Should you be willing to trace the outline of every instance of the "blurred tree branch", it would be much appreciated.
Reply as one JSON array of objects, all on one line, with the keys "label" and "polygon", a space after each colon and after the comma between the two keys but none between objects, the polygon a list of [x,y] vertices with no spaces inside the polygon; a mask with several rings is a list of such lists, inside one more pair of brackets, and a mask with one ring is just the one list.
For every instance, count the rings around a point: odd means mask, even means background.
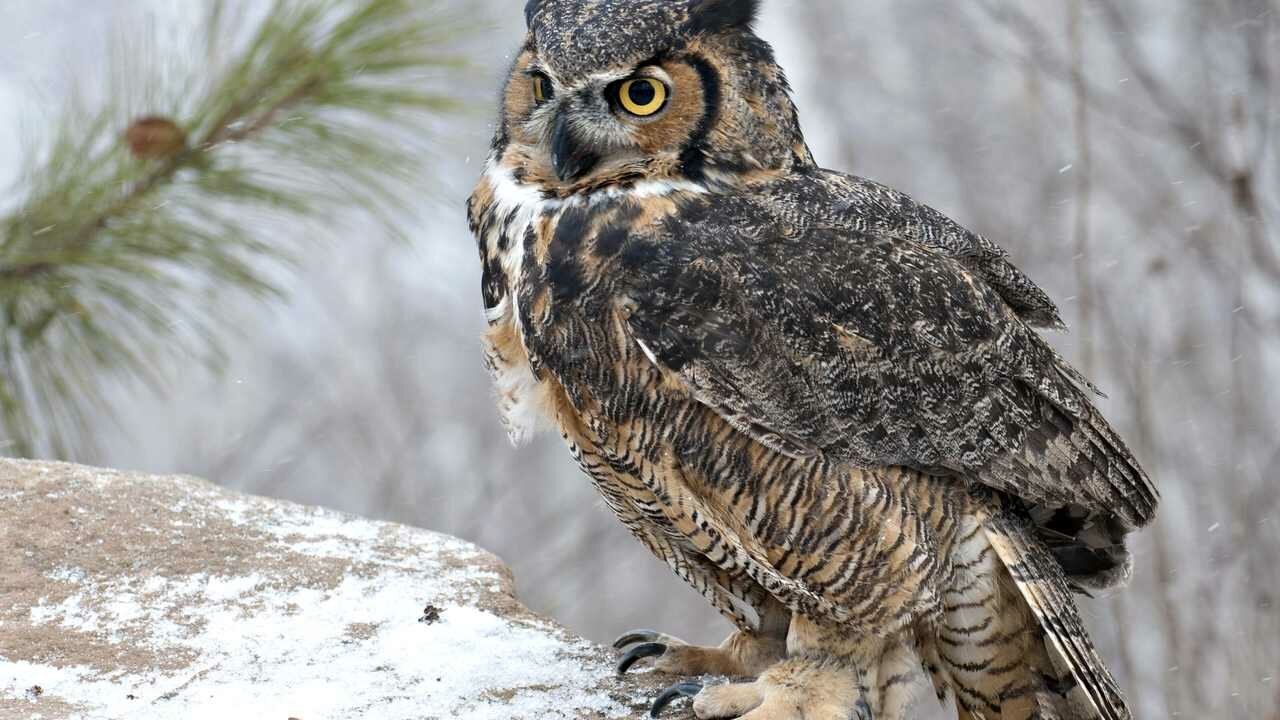
[{"label": "blurred tree branch", "polygon": [[[1149,99],[1163,114],[1170,127],[1210,175],[1218,180],[1244,223],[1253,261],[1268,272],[1276,281],[1280,281],[1280,260],[1266,235],[1264,210],[1257,194],[1256,160],[1263,155],[1261,147],[1234,162],[1220,149],[1226,139],[1207,133],[1197,118],[1158,78],[1134,40],[1134,32],[1126,16],[1113,0],[1100,0],[1099,5],[1111,28],[1114,45],[1136,77]],[[1269,66],[1266,62],[1266,42],[1254,33],[1246,33],[1241,49],[1257,92],[1249,100],[1261,107],[1252,117],[1268,117],[1271,101]],[[1235,98],[1230,109],[1231,122],[1227,126],[1228,130],[1245,136],[1250,117],[1241,98]],[[1262,132],[1260,142],[1265,143],[1269,133]],[[1248,0],[1237,0],[1247,6]]]},{"label": "blurred tree branch", "polygon": [[79,100],[71,103],[32,156],[13,211],[0,219],[0,454],[66,456],[91,444],[86,418],[91,409],[105,410],[104,385],[112,378],[139,378],[157,384],[153,360],[164,352],[215,363],[223,324],[213,302],[228,289],[262,298],[279,295],[277,273],[305,249],[269,236],[268,223],[323,221],[339,210],[355,208],[377,220],[385,232],[395,232],[390,213],[408,204],[435,116],[458,108],[425,82],[460,65],[448,53],[459,24],[411,0],[277,0],[256,19],[249,19],[250,4],[214,1],[210,5],[199,63],[167,78],[175,58],[146,57],[138,45],[125,50],[129,66],[109,67],[111,89],[103,106],[89,112]]},{"label": "blurred tree branch", "polygon": [[[1149,102],[1148,111],[1136,110],[1133,100],[1102,90],[1077,71],[1076,62],[1053,51],[1052,44],[1037,22],[1009,2],[981,5],[990,17],[1024,40],[1025,45],[1036,50],[1028,61],[1041,69],[1044,75],[1069,83],[1087,98],[1091,108],[1122,121],[1151,139],[1169,140],[1195,160],[1220,187],[1244,223],[1253,262],[1280,283],[1280,257],[1267,234],[1267,210],[1257,191],[1257,163],[1271,135],[1266,129],[1272,103],[1271,72],[1267,57],[1273,13],[1258,12],[1260,26],[1248,28],[1241,43],[1241,57],[1248,67],[1255,91],[1246,98],[1237,98],[1230,112],[1230,123],[1208,123],[1208,127],[1222,127],[1241,136],[1247,135],[1249,122],[1261,125],[1255,146],[1244,151],[1239,161],[1230,158],[1223,147],[1229,139],[1206,128],[1196,111],[1209,112],[1214,108],[1188,106],[1164,83],[1137,43],[1135,32],[1123,9],[1113,0],[1096,0],[1092,5],[1098,8],[1107,26],[1111,49],[1120,57]],[[1228,0],[1228,8],[1244,15],[1254,0]]]}]

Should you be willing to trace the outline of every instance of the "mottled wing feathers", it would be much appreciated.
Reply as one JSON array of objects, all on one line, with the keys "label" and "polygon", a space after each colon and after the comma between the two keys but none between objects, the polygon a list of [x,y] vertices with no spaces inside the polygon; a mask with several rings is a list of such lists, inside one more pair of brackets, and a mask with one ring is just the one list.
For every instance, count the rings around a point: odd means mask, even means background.
[{"label": "mottled wing feathers", "polygon": [[771,189],[769,213],[780,215],[786,221],[829,226],[894,237],[920,244],[959,261],[992,288],[1024,321],[1033,326],[1060,329],[1065,327],[1058,310],[1047,294],[1011,262],[1006,251],[986,237],[970,232],[933,208],[919,203],[906,194],[870,180],[822,169],[814,174],[796,176]]},{"label": "mottled wing feathers", "polygon": [[[1078,413],[1068,413],[1051,403],[1039,403],[1040,419],[1025,431],[1023,445],[1011,452],[997,454],[978,469],[978,475],[985,484],[1021,497],[1031,502],[1054,507],[1075,504],[1121,518],[1130,528],[1143,525],[1151,519],[1158,503],[1158,494],[1117,434],[1091,405],[1085,402]],[[1034,486],[1026,486],[1028,476],[1043,480]]]},{"label": "mottled wing feathers", "polygon": [[[894,193],[839,175],[791,177],[751,196],[714,195],[687,202],[682,211],[662,225],[628,240],[625,289],[635,309],[628,321],[632,333],[657,362],[678,374],[693,395],[760,442],[792,456],[821,452],[863,466],[902,465],[971,478],[1034,503],[1073,504],[1115,515],[1131,528],[1147,523],[1155,510],[1156,492],[1128,450],[1091,405],[1075,374],[1026,322],[1009,299],[1010,287],[1031,282],[1015,270],[1000,271],[996,253],[967,249],[955,229]],[[841,207],[861,209],[842,216]]]}]

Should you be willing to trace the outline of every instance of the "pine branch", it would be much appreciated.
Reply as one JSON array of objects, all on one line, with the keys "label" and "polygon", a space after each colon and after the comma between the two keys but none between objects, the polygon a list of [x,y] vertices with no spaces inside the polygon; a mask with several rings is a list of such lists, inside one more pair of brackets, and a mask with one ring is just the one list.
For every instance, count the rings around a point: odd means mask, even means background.
[{"label": "pine branch", "polygon": [[233,291],[263,298],[280,295],[271,278],[306,248],[268,236],[264,227],[286,220],[294,224],[322,222],[345,209],[356,209],[380,221],[384,232],[395,233],[392,218],[420,188],[418,163],[430,149],[431,121],[458,108],[449,98],[429,90],[429,80],[460,67],[447,53],[459,28],[426,3],[407,0],[278,0],[256,23],[244,20],[250,5],[212,1],[201,63],[167,86],[160,68],[176,58],[141,58],[136,47],[128,51],[130,65],[156,68],[141,78],[121,67],[111,69],[111,80],[130,83],[110,91],[108,106],[89,113],[71,106],[31,162],[16,211],[0,220],[0,454],[72,456],[91,450],[90,416],[106,411],[105,387],[115,379],[134,378],[160,385],[154,367],[164,353],[217,364],[224,322],[209,299]]}]

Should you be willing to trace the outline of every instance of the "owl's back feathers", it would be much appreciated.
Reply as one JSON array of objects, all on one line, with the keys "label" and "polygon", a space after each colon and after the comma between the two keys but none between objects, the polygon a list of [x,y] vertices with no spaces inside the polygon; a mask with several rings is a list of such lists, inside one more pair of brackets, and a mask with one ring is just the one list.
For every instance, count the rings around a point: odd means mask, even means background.
[{"label": "owl's back feathers", "polygon": [[866,181],[832,173],[797,174],[745,193],[698,196],[660,226],[632,238],[618,250],[628,278],[624,292],[637,303],[629,328],[660,364],[679,375],[697,397],[763,443],[792,455],[823,453],[863,467],[905,465],[986,485],[1038,507],[1083,509],[1132,530],[1151,520],[1157,501],[1156,491],[1123,442],[1094,408],[1079,376],[1030,326],[1061,324],[1052,302],[991,243],[902,194]]}]

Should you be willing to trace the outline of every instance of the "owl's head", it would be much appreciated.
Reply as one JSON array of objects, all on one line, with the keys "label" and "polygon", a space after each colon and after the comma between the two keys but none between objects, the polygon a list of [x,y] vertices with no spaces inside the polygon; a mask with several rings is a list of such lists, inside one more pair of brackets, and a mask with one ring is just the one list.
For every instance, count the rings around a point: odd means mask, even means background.
[{"label": "owl's head", "polygon": [[530,0],[526,8],[528,35],[507,80],[493,158],[521,180],[560,196],[644,180],[691,181],[707,185],[738,184],[758,173],[812,165],[785,78],[769,45],[752,32],[759,0]]}]

